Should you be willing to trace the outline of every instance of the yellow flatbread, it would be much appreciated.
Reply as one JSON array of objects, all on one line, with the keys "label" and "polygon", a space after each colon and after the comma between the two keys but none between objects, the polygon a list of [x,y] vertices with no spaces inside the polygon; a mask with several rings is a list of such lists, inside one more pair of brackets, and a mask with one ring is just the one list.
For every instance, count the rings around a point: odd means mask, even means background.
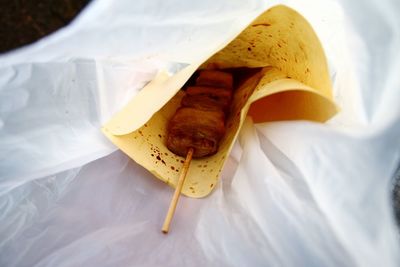
[{"label": "yellow flatbread", "polygon": [[184,158],[178,156],[169,151],[166,146],[166,131],[168,122],[179,106],[184,93],[179,91],[184,84],[197,69],[212,68],[220,69],[242,67],[261,68],[244,81],[235,91],[231,112],[226,122],[227,131],[216,154],[205,158],[192,160],[182,192],[186,196],[198,198],[208,195],[216,185],[221,171],[247,114],[253,117],[254,122],[262,122],[280,120],[304,119],[322,122],[333,116],[338,111],[332,100],[331,83],[329,78],[325,55],[318,39],[311,27],[303,17],[290,8],[281,5],[272,8],[262,14],[223,49],[210,57],[206,62],[189,65],[172,77],[162,72],[102,128],[103,133],[117,146],[134,160],[152,173],[161,180],[174,187],[177,182]]}]

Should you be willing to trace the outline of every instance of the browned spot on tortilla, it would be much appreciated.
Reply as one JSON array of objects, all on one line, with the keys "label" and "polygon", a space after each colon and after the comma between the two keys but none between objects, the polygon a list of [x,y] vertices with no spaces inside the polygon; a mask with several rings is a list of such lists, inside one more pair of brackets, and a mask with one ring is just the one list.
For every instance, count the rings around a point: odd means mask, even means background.
[{"label": "browned spot on tortilla", "polygon": [[267,26],[267,27],[272,25],[268,23],[260,23],[258,24],[253,24],[252,27],[261,26]]}]

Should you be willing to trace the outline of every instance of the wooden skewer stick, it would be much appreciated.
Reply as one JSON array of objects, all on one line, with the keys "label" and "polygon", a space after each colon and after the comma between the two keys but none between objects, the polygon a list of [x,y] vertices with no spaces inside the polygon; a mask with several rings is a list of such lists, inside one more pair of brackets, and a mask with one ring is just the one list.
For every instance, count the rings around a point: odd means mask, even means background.
[{"label": "wooden skewer stick", "polygon": [[188,170],[191,162],[194,151],[194,149],[193,148],[189,148],[179,177],[178,183],[175,190],[173,197],[172,197],[168,211],[162,227],[162,232],[166,234],[168,233],[171,221],[175,211],[176,207],[186,176]]}]

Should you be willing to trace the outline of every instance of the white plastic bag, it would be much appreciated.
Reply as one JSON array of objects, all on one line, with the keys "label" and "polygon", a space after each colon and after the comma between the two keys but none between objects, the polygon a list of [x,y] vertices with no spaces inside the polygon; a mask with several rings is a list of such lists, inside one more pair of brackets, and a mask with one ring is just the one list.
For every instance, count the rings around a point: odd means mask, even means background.
[{"label": "white plastic bag", "polygon": [[160,228],[172,194],[171,189],[118,151],[101,136],[99,127],[162,68],[168,68],[173,72],[182,65],[173,62],[188,63],[222,45],[265,9],[282,2],[242,1],[201,1],[197,3],[182,1],[94,1],[72,25],[37,43],[0,57],[0,266],[330,266],[397,266],[400,261],[398,254],[399,243],[390,200],[391,178],[399,162],[400,148],[399,71],[399,6],[394,2],[382,2],[282,1],[304,15],[314,27],[326,51],[335,88],[335,98],[343,111],[326,125],[307,122],[281,122],[255,125],[247,120],[217,188],[209,197],[200,200],[181,198],[169,236],[161,235]]}]

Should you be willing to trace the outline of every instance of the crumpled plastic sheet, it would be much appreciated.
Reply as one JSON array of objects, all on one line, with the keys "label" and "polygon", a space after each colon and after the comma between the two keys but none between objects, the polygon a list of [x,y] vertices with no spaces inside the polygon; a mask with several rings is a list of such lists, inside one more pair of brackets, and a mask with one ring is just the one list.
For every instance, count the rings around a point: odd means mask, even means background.
[{"label": "crumpled plastic sheet", "polygon": [[[400,75],[400,56],[397,51],[400,46],[400,5],[394,1],[251,1],[99,1],[91,3],[73,24],[37,43],[0,56],[0,266],[350,266],[398,266],[400,262],[398,231],[394,218],[391,200],[392,178],[400,161]],[[202,199],[181,198],[169,235],[163,235],[160,230],[173,191],[112,146],[100,133],[99,126],[119,109],[162,69],[169,69],[173,74],[185,63],[190,63],[235,35],[259,13],[280,2],[297,10],[309,20],[320,38],[327,55],[335,92],[335,98],[342,111],[325,125],[303,121],[254,124],[247,120],[215,190],[209,197]]]}]

